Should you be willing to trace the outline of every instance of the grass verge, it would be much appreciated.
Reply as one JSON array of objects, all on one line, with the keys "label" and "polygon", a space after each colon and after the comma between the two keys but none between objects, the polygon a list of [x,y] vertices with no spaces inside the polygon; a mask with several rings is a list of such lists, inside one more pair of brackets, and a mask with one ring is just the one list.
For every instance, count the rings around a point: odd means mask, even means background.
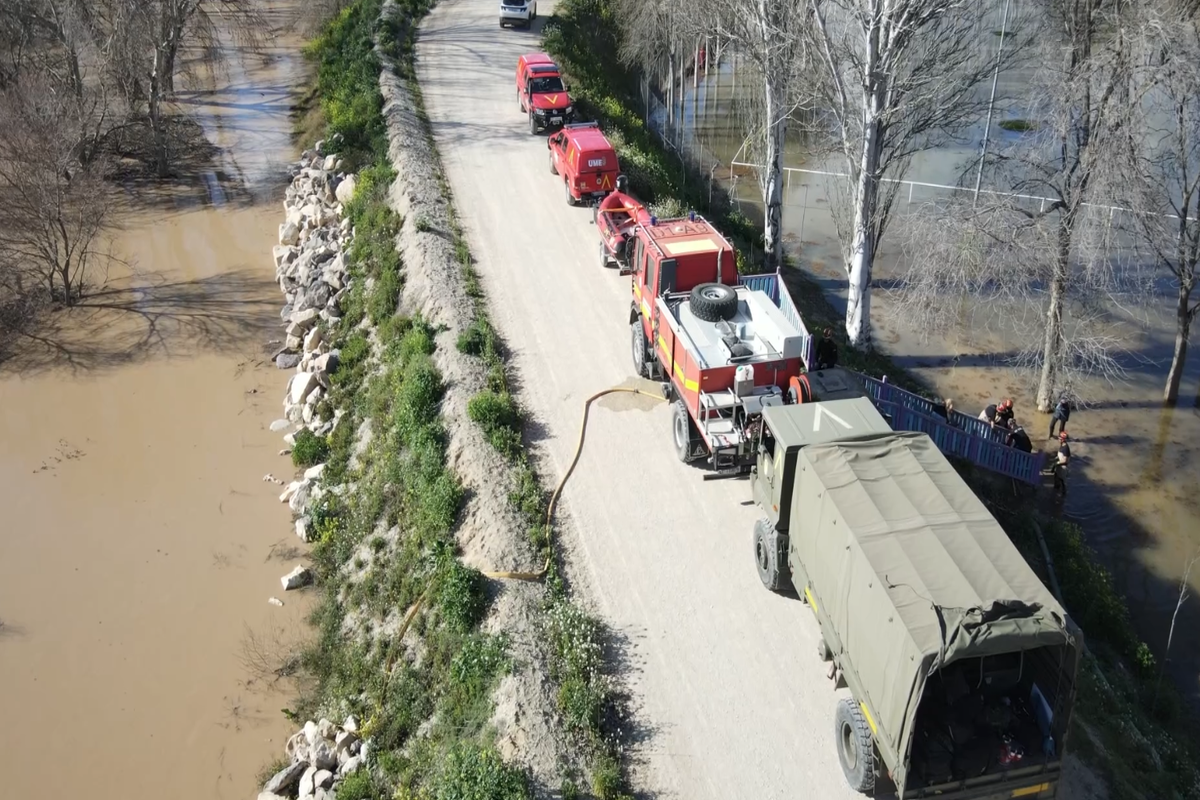
[{"label": "grass verge", "polygon": [[[547,521],[548,495],[525,446],[524,432],[528,417],[512,394],[504,346],[489,318],[486,299],[469,247],[455,215],[452,193],[439,164],[437,172],[450,215],[452,239],[465,290],[474,302],[472,324],[458,337],[457,350],[478,360],[486,376],[486,387],[468,402],[468,415],[478,425],[491,445],[509,462],[514,487],[508,497],[509,506],[523,517],[530,545],[547,567],[540,623],[559,709],[570,731],[585,749],[590,793],[600,800],[625,800],[630,796],[617,725],[612,722],[622,716],[603,649],[607,634],[602,623],[585,612],[570,596],[552,549],[551,530]],[[418,85],[411,71],[404,74],[432,146],[433,140]],[[566,775],[560,790],[562,797],[577,797],[581,791],[574,775]]]},{"label": "grass verge", "polygon": [[[1109,779],[1113,797],[1148,798],[1183,798],[1200,796],[1200,736],[1175,687],[1160,679],[1160,667],[1131,624],[1127,604],[1075,525],[1041,516],[1031,504],[1013,504],[1010,484],[956,464],[1034,568],[1046,576],[1046,566],[1035,531],[1040,529],[1052,558],[1065,604],[1085,632],[1091,653],[1082,669],[1076,719],[1070,747]],[[639,107],[636,76],[612,57],[620,48],[621,35],[613,4],[602,0],[559,0],[554,17],[546,24],[544,46],[569,78],[581,112],[599,121],[615,144],[634,193],[649,200],[706,211],[720,228],[740,243],[761,241],[744,216],[730,213],[723,197],[710,209],[696,176],[646,128]],[[842,318],[815,281],[796,268],[784,277],[810,330],[841,327]],[[892,383],[930,397],[929,387],[878,350],[866,352],[843,346],[840,360],[847,367],[874,375],[887,375]]]},{"label": "grass verge", "polygon": [[[355,196],[345,207],[356,234],[347,254],[352,284],[339,322],[326,334],[341,354],[321,416],[342,412],[327,439],[299,435],[292,455],[299,466],[326,460],[325,491],[309,509],[316,537],[312,555],[321,598],[311,617],[318,635],[302,657],[305,680],[294,714],[299,718],[359,716],[371,753],[365,769],[345,779],[337,788],[340,800],[486,797],[513,800],[531,797],[526,772],[501,760],[489,725],[494,687],[511,666],[506,638],[479,629],[489,607],[482,574],[457,560],[453,535],[463,497],[461,484],[446,465],[446,434],[439,414],[444,382],[433,360],[435,333],[424,321],[395,316],[405,268],[394,244],[401,221],[387,206],[387,189],[392,180],[374,45],[411,50],[413,23],[429,9],[426,0],[398,0],[402,25],[379,25],[383,0],[356,0],[344,8],[305,49],[317,66],[316,93],[326,125],[324,137],[359,172]],[[356,432],[369,428],[374,434],[362,441]]]}]

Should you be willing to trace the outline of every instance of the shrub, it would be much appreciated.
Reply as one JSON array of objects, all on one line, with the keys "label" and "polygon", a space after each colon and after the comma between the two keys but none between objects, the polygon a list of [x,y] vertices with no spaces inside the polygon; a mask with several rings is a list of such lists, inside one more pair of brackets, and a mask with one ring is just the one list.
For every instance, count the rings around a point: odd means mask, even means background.
[{"label": "shrub", "polygon": [[459,335],[456,346],[460,353],[478,357],[489,355],[493,348],[492,342],[494,334],[486,320],[478,317]]},{"label": "shrub", "polygon": [[324,462],[329,454],[329,445],[325,438],[318,436],[309,429],[305,428],[298,431],[295,436],[295,442],[291,454],[294,467],[310,467]]},{"label": "shrub", "polygon": [[484,590],[484,578],[480,572],[463,564],[449,552],[449,547],[440,548],[436,598],[437,605],[448,627],[460,633],[467,633],[481,621],[486,611],[487,602]]},{"label": "shrub", "polygon": [[344,777],[338,786],[336,794],[337,800],[383,800],[387,795],[377,788],[369,772],[365,770],[360,770]]},{"label": "shrub", "polygon": [[367,304],[367,314],[373,325],[379,326],[387,319],[396,313],[402,286],[398,268],[387,268],[377,277]]},{"label": "shrub", "polygon": [[511,395],[507,391],[498,392],[487,389],[474,396],[468,403],[468,415],[475,422],[480,425],[489,441],[498,451],[509,457],[514,457],[521,449],[520,427],[521,423],[520,413]]},{"label": "shrub", "polygon": [[452,747],[438,768],[429,791],[430,800],[527,800],[531,797],[527,777],[521,770],[505,764],[494,748],[481,746],[474,743],[460,743]]}]

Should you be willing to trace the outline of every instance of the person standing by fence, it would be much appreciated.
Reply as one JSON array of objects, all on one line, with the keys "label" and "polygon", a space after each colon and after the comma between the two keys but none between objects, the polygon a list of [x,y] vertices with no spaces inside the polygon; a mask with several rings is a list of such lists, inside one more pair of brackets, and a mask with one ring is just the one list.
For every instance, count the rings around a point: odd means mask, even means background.
[{"label": "person standing by fence", "polygon": [[1060,398],[1053,412],[1051,419],[1048,438],[1052,440],[1055,436],[1056,425],[1064,433],[1071,411],[1071,404],[1065,395]]}]

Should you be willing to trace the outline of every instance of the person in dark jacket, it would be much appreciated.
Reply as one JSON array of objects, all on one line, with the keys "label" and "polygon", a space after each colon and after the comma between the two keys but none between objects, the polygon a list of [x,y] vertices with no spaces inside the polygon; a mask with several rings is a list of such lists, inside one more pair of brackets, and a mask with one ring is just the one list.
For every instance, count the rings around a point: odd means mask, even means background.
[{"label": "person in dark jacket", "polygon": [[1063,396],[1059,401],[1054,410],[1051,419],[1048,439],[1054,439],[1056,426],[1065,431],[1066,425],[1069,420],[1071,410],[1071,406],[1066,396]]},{"label": "person in dark jacket", "polygon": [[992,425],[996,425],[996,419],[998,411],[998,406],[995,404],[990,404],[979,414],[979,419]]},{"label": "person in dark jacket", "polygon": [[1030,438],[1019,424],[1014,420],[1009,420],[1008,427],[1008,433],[1006,439],[1006,444],[1022,452],[1028,453],[1032,452],[1032,443]]},{"label": "person in dark jacket", "polygon": [[1054,472],[1054,489],[1064,496],[1067,492],[1065,478],[1071,457],[1070,447],[1068,443],[1068,433],[1064,430],[1059,433],[1060,445],[1053,468]]},{"label": "person in dark jacket", "polygon": [[832,329],[827,327],[823,330],[822,337],[816,347],[815,358],[817,371],[818,370],[836,367],[838,359],[838,348],[832,337]]}]

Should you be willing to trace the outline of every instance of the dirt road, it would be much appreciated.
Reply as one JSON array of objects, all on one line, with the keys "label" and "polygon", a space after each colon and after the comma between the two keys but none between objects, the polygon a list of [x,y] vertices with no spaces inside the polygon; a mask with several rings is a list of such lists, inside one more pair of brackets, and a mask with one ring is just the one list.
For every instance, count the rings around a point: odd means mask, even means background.
[{"label": "dirt road", "polygon": [[[600,614],[625,641],[639,725],[647,728],[634,753],[637,786],[662,798],[782,798],[802,794],[827,799],[857,797],[844,783],[833,742],[833,714],[837,697],[816,654],[816,626],[809,611],[796,601],[774,596],[761,586],[752,561],[751,528],[757,515],[744,482],[703,483],[700,471],[680,464],[671,452],[668,408],[625,402],[594,414],[587,449],[564,498],[574,523],[575,562],[591,586]],[[525,401],[546,432],[543,448],[551,478],[562,475],[574,448],[582,401],[594,392],[631,379],[628,315],[629,281],[599,267],[590,210],[566,206],[559,179],[548,172],[545,136],[530,136],[517,105],[512,73],[519,54],[540,49],[538,31],[498,30],[495,5],[467,0],[442,0],[423,26],[417,52],[421,85],[460,214],[492,305],[494,320],[514,350]],[[543,0],[538,9],[543,19],[553,8]]]}]

